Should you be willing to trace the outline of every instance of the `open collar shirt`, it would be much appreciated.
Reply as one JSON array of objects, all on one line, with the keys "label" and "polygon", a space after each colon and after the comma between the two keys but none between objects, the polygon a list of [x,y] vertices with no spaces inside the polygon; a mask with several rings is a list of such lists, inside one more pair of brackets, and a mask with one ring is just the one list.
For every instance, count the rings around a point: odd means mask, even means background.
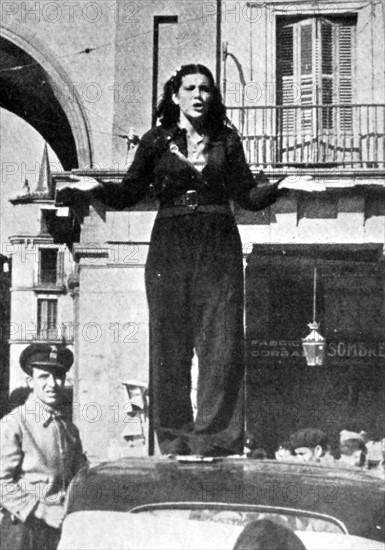
[{"label": "open collar shirt", "polygon": [[78,430],[72,422],[58,411],[47,406],[30,394],[24,405],[16,408],[0,420],[0,504],[21,521],[25,521],[41,500],[48,505],[62,503],[64,499],[66,490],[71,480],[79,469],[87,462],[83,452]]}]

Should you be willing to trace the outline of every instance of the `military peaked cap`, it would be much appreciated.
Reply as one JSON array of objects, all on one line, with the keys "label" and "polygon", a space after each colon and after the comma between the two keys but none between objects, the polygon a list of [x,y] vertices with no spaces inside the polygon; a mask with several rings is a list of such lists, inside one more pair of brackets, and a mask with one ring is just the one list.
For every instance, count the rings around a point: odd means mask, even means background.
[{"label": "military peaked cap", "polygon": [[33,367],[65,373],[69,370],[73,362],[74,358],[72,351],[63,345],[54,345],[34,343],[26,347],[21,354],[19,359],[21,368],[29,375],[31,375]]}]

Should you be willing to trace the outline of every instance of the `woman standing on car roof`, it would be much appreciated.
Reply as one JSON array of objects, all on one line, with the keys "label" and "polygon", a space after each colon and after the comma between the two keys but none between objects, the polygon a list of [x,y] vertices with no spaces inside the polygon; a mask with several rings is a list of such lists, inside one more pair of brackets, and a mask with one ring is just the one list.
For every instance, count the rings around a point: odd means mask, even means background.
[{"label": "woman standing on car roof", "polygon": [[[145,275],[150,318],[150,400],[156,434],[162,454],[196,454],[215,456],[242,453],[244,429],[242,384],[244,372],[243,341],[243,274],[241,241],[229,203],[230,198],[246,209],[260,210],[274,202],[284,192],[278,182],[258,188],[246,161],[239,134],[229,123],[219,90],[210,71],[203,65],[188,64],[179,68],[166,83],[157,113],[160,124],[149,131],[142,137],[133,162],[120,184],[86,180],[61,191],[62,200],[72,202],[78,190],[118,210],[132,206],[144,199],[151,185],[159,202],[159,210],[152,233]],[[197,397],[197,415],[194,422],[190,397],[191,385],[191,364],[195,347],[199,363],[199,375]]]}]

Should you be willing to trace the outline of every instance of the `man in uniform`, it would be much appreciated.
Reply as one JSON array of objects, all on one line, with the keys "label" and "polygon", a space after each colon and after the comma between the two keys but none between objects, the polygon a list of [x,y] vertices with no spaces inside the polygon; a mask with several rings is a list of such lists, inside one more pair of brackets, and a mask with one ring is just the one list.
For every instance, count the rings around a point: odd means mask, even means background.
[{"label": "man in uniform", "polygon": [[79,469],[88,463],[83,453],[78,431],[70,419],[66,418],[61,411],[66,374],[73,362],[73,353],[64,346],[51,346],[47,344],[31,344],[20,355],[20,364],[27,376],[27,382],[32,391],[23,405],[13,410],[0,421],[1,428],[0,501],[2,517],[0,528],[0,546],[2,550],[53,550],[57,547],[60,537],[60,529],[64,514],[64,503],[67,487]]}]

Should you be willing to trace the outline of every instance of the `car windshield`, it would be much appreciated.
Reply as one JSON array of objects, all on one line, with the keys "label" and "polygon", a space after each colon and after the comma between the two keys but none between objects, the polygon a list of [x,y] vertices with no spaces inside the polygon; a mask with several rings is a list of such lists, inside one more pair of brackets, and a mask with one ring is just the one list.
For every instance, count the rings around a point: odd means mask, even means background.
[{"label": "car windshield", "polygon": [[343,523],[331,516],[293,509],[255,505],[237,505],[213,503],[163,503],[140,506],[133,509],[130,513],[144,514],[148,516],[210,522],[232,525],[244,526],[255,520],[268,519],[287,527],[291,530],[343,534],[348,534],[347,530]]}]

